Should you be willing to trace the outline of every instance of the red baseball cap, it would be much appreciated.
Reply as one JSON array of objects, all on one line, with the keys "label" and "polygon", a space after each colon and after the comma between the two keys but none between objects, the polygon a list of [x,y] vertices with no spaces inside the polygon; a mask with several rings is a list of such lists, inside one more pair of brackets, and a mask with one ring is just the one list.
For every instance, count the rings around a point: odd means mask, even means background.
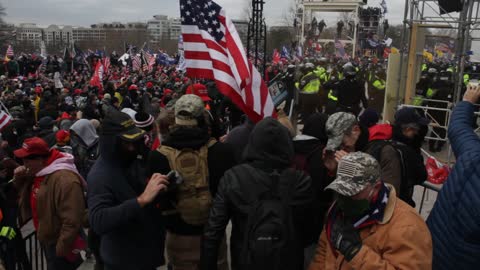
[{"label": "red baseball cap", "polygon": [[153,83],[151,82],[147,82],[146,87],[146,88],[151,89],[154,87]]},{"label": "red baseball cap", "polygon": [[132,84],[129,88],[128,90],[131,91],[137,91],[138,90],[138,86],[134,84]]},{"label": "red baseball cap", "polygon": [[34,137],[25,140],[21,148],[15,151],[14,150],[14,155],[18,158],[23,159],[33,155],[41,156],[45,156],[49,155],[50,151],[48,144],[42,139],[38,137]]},{"label": "red baseball cap", "polygon": [[81,95],[83,92],[83,90],[81,89],[75,89],[74,91],[74,95]]},{"label": "red baseball cap", "polygon": [[195,84],[189,87],[188,88],[186,92],[188,94],[193,94],[198,96],[205,102],[211,101],[211,99],[208,95],[208,91],[205,85],[198,83]]},{"label": "red baseball cap", "polygon": [[59,142],[61,143],[65,143],[69,141],[70,139],[70,132],[65,130],[59,130],[58,132],[57,130],[56,137],[55,135],[57,143]]}]

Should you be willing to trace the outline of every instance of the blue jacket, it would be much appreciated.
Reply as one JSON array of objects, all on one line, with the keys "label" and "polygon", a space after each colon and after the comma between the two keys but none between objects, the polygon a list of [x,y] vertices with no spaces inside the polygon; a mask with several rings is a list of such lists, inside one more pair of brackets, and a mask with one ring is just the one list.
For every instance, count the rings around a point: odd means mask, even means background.
[{"label": "blue jacket", "polygon": [[120,159],[115,136],[100,136],[100,157],[92,168],[88,176],[88,190],[87,195],[89,211],[89,220],[91,227],[101,238],[100,253],[104,263],[112,269],[130,269],[134,270],[153,269],[164,264],[164,248],[165,230],[159,214],[152,205],[141,208],[137,201],[137,197],[142,193],[146,185],[146,175],[139,169],[138,161],[127,164]]},{"label": "blue jacket", "polygon": [[433,246],[433,269],[460,269],[464,270],[473,269],[479,269],[480,265],[480,150],[480,140],[472,128],[474,121],[474,106],[468,102],[460,102],[456,107],[452,115],[448,133],[457,162],[442,190],[427,222],[432,234]]}]

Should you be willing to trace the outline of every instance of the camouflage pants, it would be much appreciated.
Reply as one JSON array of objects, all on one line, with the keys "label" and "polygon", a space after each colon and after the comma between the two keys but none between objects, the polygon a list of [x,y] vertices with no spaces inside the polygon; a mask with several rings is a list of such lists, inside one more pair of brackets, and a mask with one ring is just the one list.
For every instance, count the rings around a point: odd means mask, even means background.
[{"label": "camouflage pants", "polygon": [[[178,235],[168,232],[166,240],[166,245],[168,262],[173,270],[198,270],[200,262],[201,236],[188,236]],[[226,238],[223,239],[219,253],[219,257],[217,265],[217,270],[229,270],[228,263]]]}]

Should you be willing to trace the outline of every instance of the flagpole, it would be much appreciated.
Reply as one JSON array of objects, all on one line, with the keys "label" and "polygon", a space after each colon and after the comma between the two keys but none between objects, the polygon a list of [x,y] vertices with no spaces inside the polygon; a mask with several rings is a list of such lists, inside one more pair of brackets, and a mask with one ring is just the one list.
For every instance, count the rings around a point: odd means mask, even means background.
[{"label": "flagpole", "polygon": [[1,100],[0,102],[0,108],[6,111],[8,115],[11,115],[8,109]]},{"label": "flagpole", "polygon": [[[74,57],[76,56],[72,56],[71,59],[71,74],[75,73],[74,72],[74,59],[75,61]],[[74,50],[74,41],[72,41],[71,46],[71,54],[73,54]]]}]

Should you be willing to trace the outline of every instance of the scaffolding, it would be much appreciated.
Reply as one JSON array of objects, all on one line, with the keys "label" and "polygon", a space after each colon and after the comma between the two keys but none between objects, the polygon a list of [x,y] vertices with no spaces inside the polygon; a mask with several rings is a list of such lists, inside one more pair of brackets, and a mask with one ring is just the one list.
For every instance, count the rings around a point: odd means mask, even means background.
[{"label": "scaffolding", "polygon": [[[452,112],[454,105],[460,101],[464,84],[465,65],[472,42],[480,40],[473,37],[474,32],[480,30],[480,19],[479,14],[480,0],[463,0],[461,12],[449,13],[440,6],[438,0],[405,0],[405,6],[402,37],[400,51],[400,60],[396,93],[398,108],[410,107],[423,112],[428,118],[432,119],[430,133],[426,139],[446,142],[448,147],[448,155],[445,163],[451,166],[453,157],[448,136],[444,135],[448,129]],[[427,29],[450,29],[456,31],[455,50],[454,60],[456,64],[453,80],[454,84],[453,102],[434,100],[423,100],[444,104],[438,108],[426,106],[417,106],[411,105],[415,92],[416,84],[420,76],[423,59],[423,51],[425,47],[425,38],[430,36],[435,37],[435,35],[429,35],[424,31]],[[434,185],[425,181],[420,211],[421,212],[427,189],[439,192],[442,185]],[[431,115],[435,112],[443,112],[445,119],[436,119]],[[441,135],[434,130],[444,130]],[[449,0],[453,2],[462,0]],[[424,151],[429,156],[431,155]]]},{"label": "scaffolding", "polygon": [[[480,19],[479,14],[480,0],[464,0],[462,12],[448,13],[440,7],[438,0],[405,0],[404,24],[400,52],[400,80],[397,91],[397,97],[399,97],[401,88],[405,89],[405,103],[409,104],[415,92],[415,85],[419,78],[420,72],[421,61],[423,61],[423,50],[425,43],[425,35],[422,36],[422,29],[449,29],[456,30],[457,34],[455,49],[456,72],[454,78],[455,87],[454,96],[454,103],[460,101],[463,87],[463,79],[467,54],[470,49],[472,42],[479,39],[473,37],[473,31],[480,31]],[[404,65],[407,65],[407,73],[403,73],[404,69]],[[402,104],[402,100],[398,99],[398,105]],[[461,1],[459,0],[450,0],[453,1]]]},{"label": "scaffolding", "polygon": [[267,44],[266,37],[267,33],[267,29],[264,16],[263,14],[265,1],[261,0],[252,0],[252,12],[248,27],[247,52],[249,56],[254,59],[253,63],[260,71],[263,78],[265,75],[266,63],[266,59],[267,51],[266,53]]},{"label": "scaffolding", "polygon": [[[359,11],[366,3],[362,0],[330,0],[326,1],[322,0],[308,0],[310,1],[305,1],[301,4],[302,8],[302,12],[299,14],[302,18],[301,25],[301,31],[299,37],[300,44],[304,43],[306,39],[305,34],[306,27],[309,23],[306,21],[309,19],[311,20],[314,16],[313,14],[316,12],[346,12],[351,13],[352,20],[354,25],[353,36],[345,40],[341,40],[343,44],[352,44],[353,48],[353,57],[355,57],[356,50],[358,38]],[[319,39],[316,41],[324,44],[332,42],[333,43],[336,41],[333,39]]]}]

